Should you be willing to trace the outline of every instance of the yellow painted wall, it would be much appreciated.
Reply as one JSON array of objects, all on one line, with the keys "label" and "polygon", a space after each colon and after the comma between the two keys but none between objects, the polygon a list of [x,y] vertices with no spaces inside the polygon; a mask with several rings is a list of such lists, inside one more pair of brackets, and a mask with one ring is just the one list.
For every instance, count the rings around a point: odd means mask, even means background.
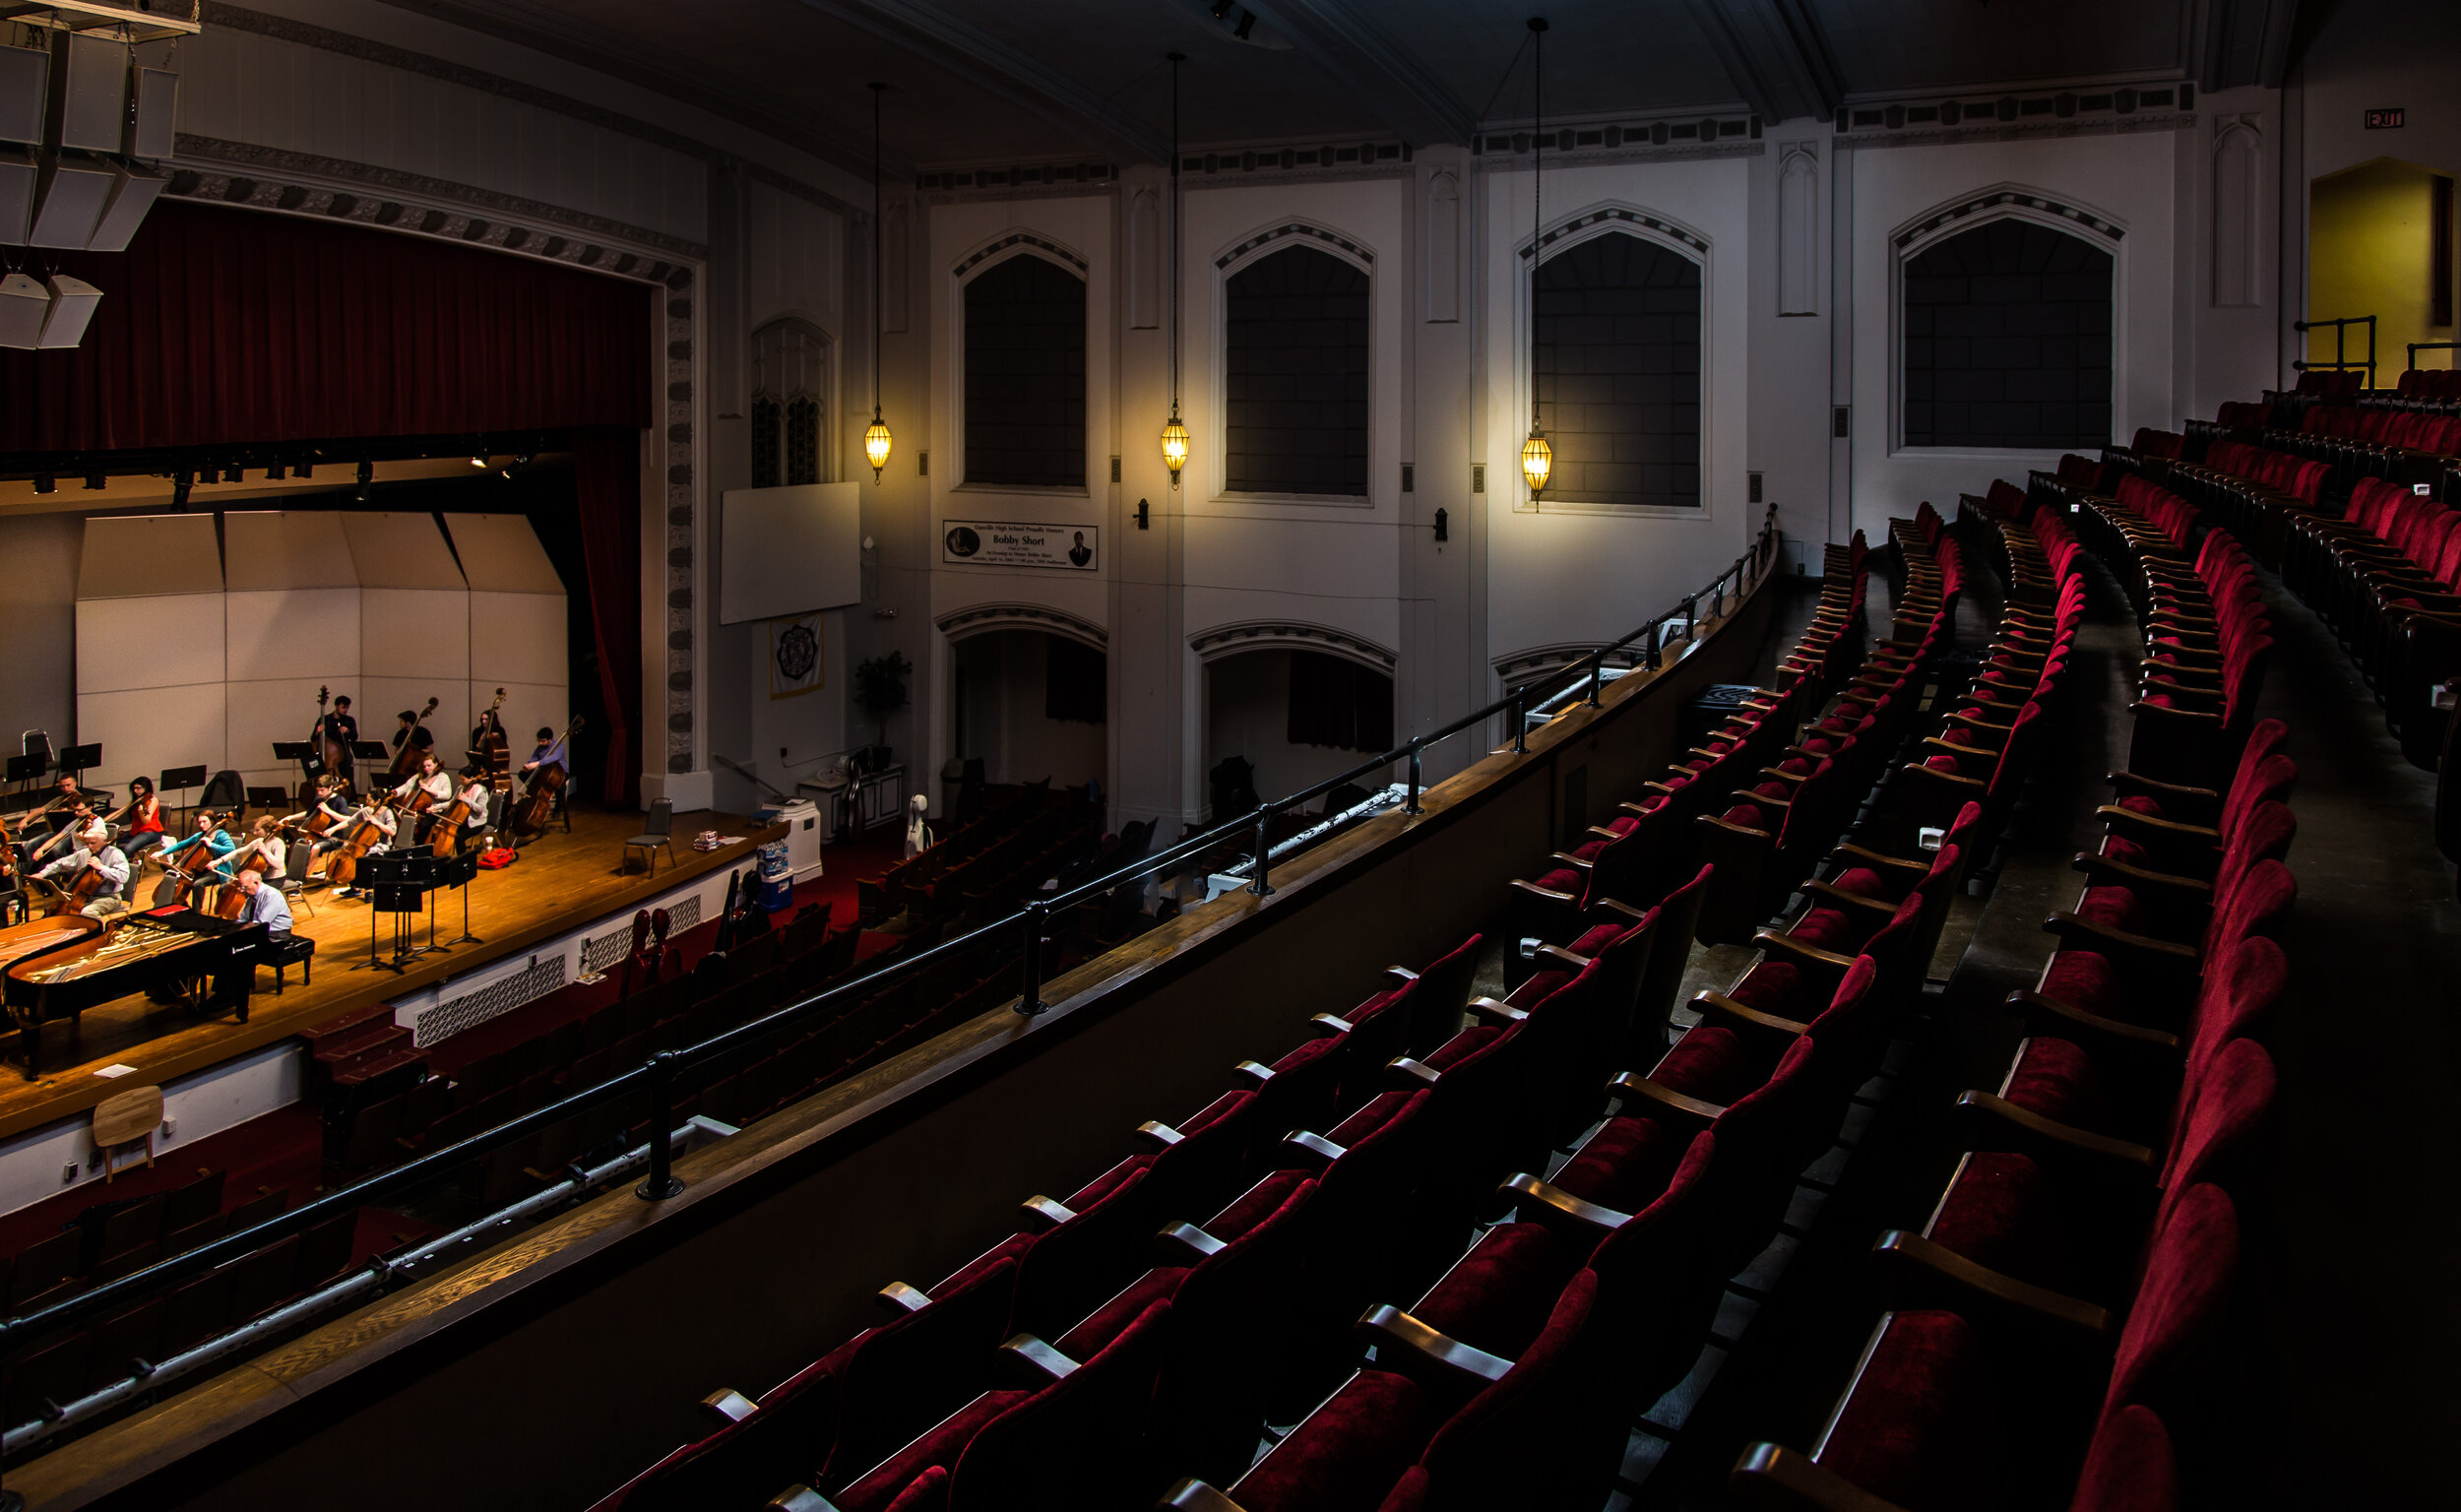
[{"label": "yellow painted wall", "polygon": [[[2391,159],[2380,159],[2312,181],[2310,193],[2309,319],[2371,314],[2377,315],[2377,383],[2391,387],[2404,369],[2406,343],[2455,340],[2454,326],[2430,327],[2431,172],[2425,167]],[[2332,359],[2335,334],[2330,329],[2309,332],[2307,359],[2312,362]],[[2422,352],[2421,366],[2446,367],[2455,353]],[[2364,331],[2352,330],[2348,355],[2364,356]]]}]

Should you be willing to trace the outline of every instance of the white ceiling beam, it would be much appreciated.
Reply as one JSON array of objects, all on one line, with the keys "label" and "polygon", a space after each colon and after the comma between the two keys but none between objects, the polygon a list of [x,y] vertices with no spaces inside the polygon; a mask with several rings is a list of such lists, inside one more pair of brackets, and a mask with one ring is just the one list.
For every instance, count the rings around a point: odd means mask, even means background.
[{"label": "white ceiling beam", "polygon": [[1807,0],[1685,0],[1685,7],[1748,106],[1771,124],[1802,116],[1830,118],[1846,97],[1842,75]]},{"label": "white ceiling beam", "polygon": [[1080,138],[1092,150],[1135,160],[1166,162],[1170,155],[1167,136],[1071,78],[960,18],[921,0],[798,0],[803,5],[903,47],[919,58]]},{"label": "white ceiling beam", "polygon": [[1379,119],[1416,148],[1439,144],[1468,145],[1475,136],[1477,125],[1473,110],[1451,94],[1424,66],[1358,15],[1347,0],[1239,0],[1243,9],[1253,10],[1296,48],[1350,87]]}]

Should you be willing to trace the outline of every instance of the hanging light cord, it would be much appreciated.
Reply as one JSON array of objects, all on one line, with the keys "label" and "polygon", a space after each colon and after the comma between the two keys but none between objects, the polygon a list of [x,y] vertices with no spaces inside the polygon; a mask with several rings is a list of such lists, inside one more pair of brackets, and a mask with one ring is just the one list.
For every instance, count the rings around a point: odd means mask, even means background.
[{"label": "hanging light cord", "polygon": [[882,86],[874,83],[875,116],[874,147],[874,272],[873,310],[874,314],[873,378],[876,422],[881,418],[881,373],[882,291],[882,199],[881,157]]},{"label": "hanging light cord", "polygon": [[1180,216],[1179,182],[1180,156],[1179,69],[1174,57],[1171,72],[1172,134],[1172,157],[1170,168],[1171,207],[1172,211],[1171,253],[1174,263],[1172,286],[1171,334],[1172,403],[1174,416],[1178,410],[1180,378],[1178,357],[1180,289],[1175,265],[1179,255]]},{"label": "hanging light cord", "polygon": [[1543,22],[1534,21],[1530,27],[1534,45],[1533,222],[1532,271],[1532,319],[1533,352],[1532,368],[1533,431],[1539,430],[1540,407],[1537,364],[1539,328],[1536,300],[1541,253],[1539,240],[1542,228],[1544,126],[1543,63],[1545,27]]}]

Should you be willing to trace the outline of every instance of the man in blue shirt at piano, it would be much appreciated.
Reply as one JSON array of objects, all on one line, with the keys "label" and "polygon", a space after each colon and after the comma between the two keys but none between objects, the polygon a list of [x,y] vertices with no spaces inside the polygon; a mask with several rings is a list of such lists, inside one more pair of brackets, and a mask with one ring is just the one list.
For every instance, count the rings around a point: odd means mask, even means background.
[{"label": "man in blue shirt at piano", "polygon": [[269,926],[268,937],[271,944],[280,945],[290,937],[293,926],[293,917],[281,887],[265,883],[262,873],[250,870],[240,872],[238,884],[247,901],[239,918],[242,923],[263,922]]}]

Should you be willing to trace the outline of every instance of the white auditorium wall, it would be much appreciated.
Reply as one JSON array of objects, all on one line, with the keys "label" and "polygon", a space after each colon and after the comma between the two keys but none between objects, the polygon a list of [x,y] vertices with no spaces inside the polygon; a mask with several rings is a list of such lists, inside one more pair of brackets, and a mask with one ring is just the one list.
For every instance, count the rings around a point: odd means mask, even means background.
[{"label": "white auditorium wall", "polygon": [[350,698],[364,738],[382,738],[393,726],[359,690],[362,647],[359,588],[339,513],[331,511],[232,511],[224,517],[226,581],[224,678],[225,717],[223,754],[216,765],[237,770],[250,786],[281,786],[296,774],[273,759],[272,742],[301,740],[316,724],[319,688]]},{"label": "white auditorium wall", "polygon": [[2139,134],[1857,150],[1851,154],[1854,319],[1853,523],[1878,540],[1890,517],[1910,515],[1921,500],[1952,514],[1960,492],[1982,492],[1994,476],[2020,481],[2029,468],[2051,468],[2063,449],[1967,449],[1904,447],[1896,399],[1900,343],[1895,288],[1899,266],[1892,237],[1922,220],[2003,185],[2094,214],[2124,229],[2117,242],[2086,236],[2114,254],[2114,432],[2123,444],[2139,426],[2175,429],[2179,418],[2175,393],[2175,220],[2179,185],[2174,133]]},{"label": "white auditorium wall", "polygon": [[[507,689],[501,716],[518,760],[528,754],[530,737],[540,727],[562,730],[569,723],[566,597],[560,580],[526,517],[456,513],[443,519],[468,585],[469,646],[466,707],[473,711],[488,707],[498,686]],[[448,732],[438,729],[440,748],[451,750]]]},{"label": "white auditorium wall", "polygon": [[[226,746],[224,576],[213,515],[95,517],[84,521],[76,603],[77,743],[102,745],[102,762],[87,779],[95,786],[122,788],[130,776],[200,764],[218,766]],[[66,731],[54,729],[55,748],[69,744]]]},{"label": "white auditorium wall", "polygon": [[75,726],[77,692],[75,635],[83,517],[69,513],[0,516],[0,647],[8,648],[9,671],[0,681],[0,750],[16,755],[22,731],[46,730],[57,744],[64,742]]},{"label": "white auditorium wall", "polygon": [[438,706],[424,721],[448,769],[461,765],[475,711],[487,704],[473,704],[470,593],[466,578],[431,514],[353,512],[339,517],[359,588],[361,662],[353,700],[364,734],[389,741],[398,729],[398,713],[422,711],[432,697]]},{"label": "white auditorium wall", "polygon": [[1750,401],[1749,158],[1725,158],[1706,160],[1546,167],[1544,223],[1551,229],[1601,210],[1628,209],[1685,228],[1709,244],[1706,254],[1679,248],[1703,264],[1701,508],[1696,512],[1587,507],[1551,498],[1531,509],[1517,460],[1529,427],[1527,263],[1518,253],[1531,237],[1531,175],[1503,168],[1485,175],[1482,204],[1486,216],[1482,284],[1486,388],[1483,459],[1487,466],[1488,655],[1498,661],[1535,648],[1613,640],[1705,583],[1737,555],[1758,524],[1759,509],[1747,503],[1747,412]]}]

